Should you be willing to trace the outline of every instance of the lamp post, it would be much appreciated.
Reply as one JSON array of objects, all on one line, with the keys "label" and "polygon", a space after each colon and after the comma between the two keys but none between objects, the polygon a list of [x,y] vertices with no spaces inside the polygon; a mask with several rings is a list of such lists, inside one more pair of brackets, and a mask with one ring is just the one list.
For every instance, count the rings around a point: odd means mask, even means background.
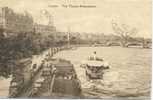
[{"label": "lamp post", "polygon": [[67,38],[67,39],[68,45],[67,43],[69,49],[70,47],[70,27],[68,27]]}]

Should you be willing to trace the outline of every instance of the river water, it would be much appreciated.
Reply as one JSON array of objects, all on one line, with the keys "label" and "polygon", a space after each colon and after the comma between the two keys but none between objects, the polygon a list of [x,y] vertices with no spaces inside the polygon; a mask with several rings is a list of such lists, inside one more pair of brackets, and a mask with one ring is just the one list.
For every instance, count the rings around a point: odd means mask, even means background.
[{"label": "river water", "polygon": [[[69,60],[74,64],[74,67],[78,76],[79,80],[81,81],[82,91],[84,96],[89,97],[96,97],[100,98],[102,97],[123,96],[149,96],[150,91],[151,75],[151,49],[130,48],[114,47],[77,47],[79,48],[75,48],[72,50],[62,51],[58,53],[53,57],[57,58],[61,58]],[[97,51],[97,55],[101,57],[111,65],[111,69],[108,70],[104,75],[104,79],[99,81],[94,82],[90,82],[86,80],[85,71],[84,69],[80,67],[81,63],[89,57],[87,56],[92,55],[93,51]],[[6,79],[0,78],[0,97],[7,97],[8,93],[8,90],[10,79]]]},{"label": "river water", "polygon": [[[123,97],[132,96],[149,96],[151,86],[151,49],[132,48],[112,47],[78,47],[78,48],[71,50],[59,52],[59,53],[54,56],[57,58],[61,58],[69,60],[73,63],[77,74],[79,79],[80,79],[83,90],[83,94],[88,97],[103,97],[118,96]],[[97,55],[101,57],[111,65],[111,69],[108,70],[104,75],[104,79],[99,81],[94,82],[90,82],[86,80],[85,71],[84,69],[80,67],[81,63],[89,57],[87,56],[92,55],[93,51],[97,51]]]}]

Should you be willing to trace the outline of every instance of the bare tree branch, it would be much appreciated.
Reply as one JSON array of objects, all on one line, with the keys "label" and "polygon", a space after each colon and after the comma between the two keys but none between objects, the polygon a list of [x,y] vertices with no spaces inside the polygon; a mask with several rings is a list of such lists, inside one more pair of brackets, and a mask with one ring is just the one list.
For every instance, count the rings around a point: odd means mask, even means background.
[{"label": "bare tree branch", "polygon": [[[127,43],[128,42],[128,38],[132,36],[133,35],[134,35],[139,31],[135,28],[132,28],[129,26],[125,24],[121,24],[120,27],[116,22],[112,22],[112,29],[113,29],[115,33],[121,37],[121,43]],[[122,44],[125,45],[127,44]]]}]

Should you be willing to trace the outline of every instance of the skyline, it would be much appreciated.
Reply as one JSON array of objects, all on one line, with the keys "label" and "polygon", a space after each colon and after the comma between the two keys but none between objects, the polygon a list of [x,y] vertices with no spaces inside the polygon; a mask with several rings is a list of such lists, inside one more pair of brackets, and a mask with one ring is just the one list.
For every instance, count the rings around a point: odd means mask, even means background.
[{"label": "skyline", "polygon": [[[111,21],[115,19],[117,23],[126,24],[130,26],[132,28],[134,27],[138,29],[138,32],[136,36],[151,38],[151,0],[129,0],[125,1],[119,0],[94,0],[96,1],[88,0],[84,0],[81,2],[80,0],[76,0],[69,2],[66,3],[66,0],[58,0],[60,1],[52,0],[41,0],[33,0],[33,2],[30,0],[12,0],[11,2],[8,0],[0,0],[0,7],[8,6],[8,7],[13,9],[16,12],[22,12],[25,10],[29,12],[33,17],[35,22],[43,24],[47,24],[48,20],[42,15],[40,13],[41,9],[45,9],[51,13],[53,17],[54,24],[56,27],[58,31],[62,31],[66,32],[69,26],[71,30],[71,31],[76,32],[99,33],[103,33],[107,35],[107,34],[114,33],[111,26]],[[94,5],[97,7],[91,8],[66,8],[62,7],[63,4],[82,5]],[[59,7],[50,7],[53,6],[56,5]]]}]

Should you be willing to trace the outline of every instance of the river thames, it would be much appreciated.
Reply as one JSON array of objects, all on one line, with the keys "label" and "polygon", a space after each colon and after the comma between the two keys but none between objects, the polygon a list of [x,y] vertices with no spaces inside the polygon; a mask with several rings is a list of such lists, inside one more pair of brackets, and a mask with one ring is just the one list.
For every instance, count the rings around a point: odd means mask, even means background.
[{"label": "river thames", "polygon": [[[72,50],[65,51],[59,52],[59,53],[55,55],[55,57],[69,60],[73,63],[79,79],[80,79],[83,90],[83,94],[88,97],[102,97],[119,96],[123,97],[130,96],[149,96],[150,91],[151,87],[150,85],[151,81],[151,49],[133,48],[112,47],[79,47]],[[97,56],[101,57],[111,65],[111,69],[104,73],[104,78],[102,81],[94,83],[89,82],[86,80],[85,71],[84,69],[80,67],[81,63],[89,57],[95,50],[97,52]],[[96,87],[95,89],[91,89],[92,87]]]},{"label": "river thames", "polygon": [[[121,97],[134,96],[138,97],[143,96],[147,97],[149,95],[151,87],[150,85],[151,81],[151,49],[133,48],[112,47],[80,47],[72,49],[63,51],[62,51],[53,56],[56,58],[61,58],[69,60],[73,63],[78,77],[81,83],[83,95],[90,98],[91,97],[101,98],[104,97],[116,97],[120,96]],[[85,71],[84,69],[80,67],[81,63],[89,57],[94,51],[96,51],[98,56],[102,57],[105,61],[109,62],[109,63],[111,67],[109,70],[104,73],[104,79],[100,81],[92,82],[90,82],[86,80]],[[8,93],[8,90],[10,79],[0,79],[0,84],[1,82],[4,84],[1,84],[0,89],[1,93],[0,96],[3,97],[7,97]]]}]

